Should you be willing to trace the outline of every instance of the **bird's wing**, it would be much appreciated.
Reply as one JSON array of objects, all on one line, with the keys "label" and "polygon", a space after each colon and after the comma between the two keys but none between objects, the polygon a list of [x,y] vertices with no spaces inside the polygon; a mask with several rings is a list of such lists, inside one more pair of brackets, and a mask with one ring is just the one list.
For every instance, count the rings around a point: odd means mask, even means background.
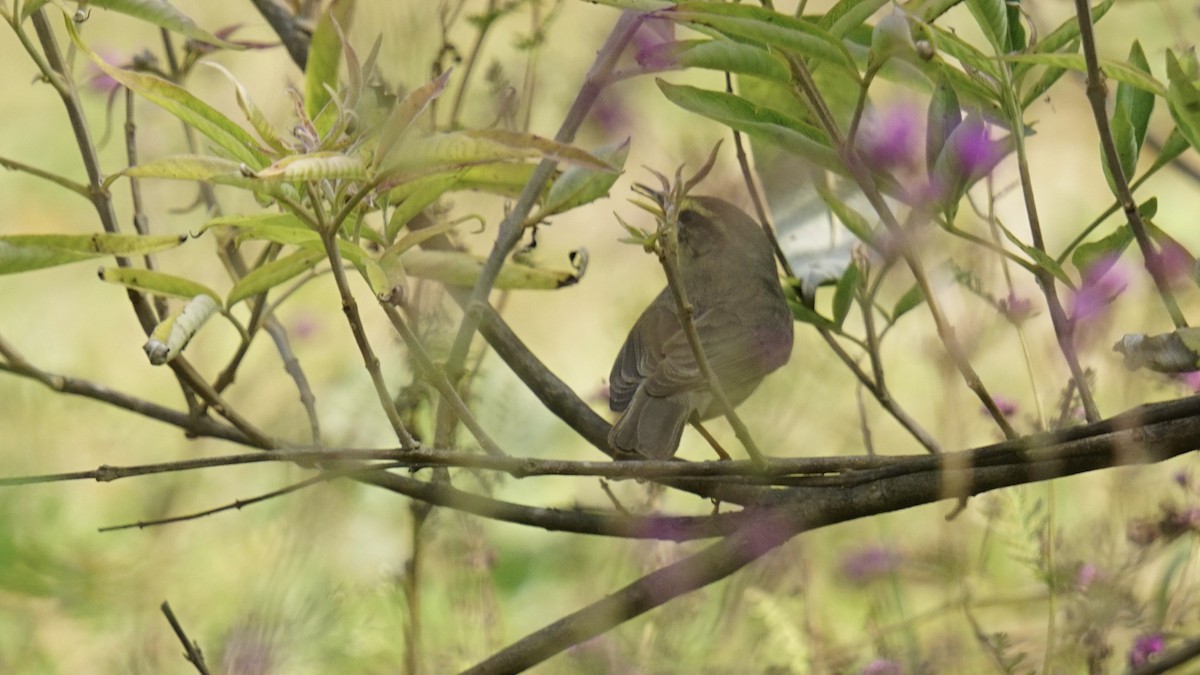
[{"label": "bird's wing", "polygon": [[615,360],[610,375],[609,389],[610,408],[615,411],[623,411],[628,407],[639,385],[654,372],[663,355],[661,341],[680,331],[672,300],[665,290],[646,308],[635,324]]}]

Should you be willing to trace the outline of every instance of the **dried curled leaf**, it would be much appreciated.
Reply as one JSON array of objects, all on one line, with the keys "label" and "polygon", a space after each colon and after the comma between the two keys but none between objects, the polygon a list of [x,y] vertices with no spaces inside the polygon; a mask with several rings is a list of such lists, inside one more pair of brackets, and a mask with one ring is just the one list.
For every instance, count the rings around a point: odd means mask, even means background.
[{"label": "dried curled leaf", "polygon": [[1170,333],[1150,336],[1139,333],[1125,335],[1114,345],[1113,350],[1124,355],[1125,365],[1130,371],[1144,368],[1163,373],[1180,373],[1200,370],[1200,328],[1187,327],[1178,329]]}]

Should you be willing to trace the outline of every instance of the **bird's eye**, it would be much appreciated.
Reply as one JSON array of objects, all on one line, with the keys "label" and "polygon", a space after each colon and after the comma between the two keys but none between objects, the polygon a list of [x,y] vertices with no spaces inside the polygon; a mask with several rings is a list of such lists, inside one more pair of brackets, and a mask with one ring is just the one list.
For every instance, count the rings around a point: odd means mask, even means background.
[{"label": "bird's eye", "polygon": [[678,217],[679,223],[685,226],[695,224],[700,218],[700,214],[691,209],[686,209],[681,212]]}]

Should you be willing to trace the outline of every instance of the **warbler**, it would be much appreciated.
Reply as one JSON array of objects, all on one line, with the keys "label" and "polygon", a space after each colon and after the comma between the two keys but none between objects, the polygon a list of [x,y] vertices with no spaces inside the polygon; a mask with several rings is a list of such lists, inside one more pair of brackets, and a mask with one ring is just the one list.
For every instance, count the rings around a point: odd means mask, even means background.
[{"label": "warbler", "polygon": [[[766,375],[788,362],[793,342],[793,321],[776,272],[771,243],[755,221],[733,204],[712,196],[684,196],[678,205],[678,258],[680,282],[693,309],[693,319],[705,356],[731,404],[738,405],[752,393]],[[639,454],[652,459],[668,459],[676,454],[685,425],[694,418],[701,421],[723,413],[697,363],[679,319],[677,306],[669,287],[663,289],[636,321],[616,358],[610,374],[609,408],[622,413],[608,436],[609,445],[618,452]],[[666,198],[648,190],[661,204]]]}]

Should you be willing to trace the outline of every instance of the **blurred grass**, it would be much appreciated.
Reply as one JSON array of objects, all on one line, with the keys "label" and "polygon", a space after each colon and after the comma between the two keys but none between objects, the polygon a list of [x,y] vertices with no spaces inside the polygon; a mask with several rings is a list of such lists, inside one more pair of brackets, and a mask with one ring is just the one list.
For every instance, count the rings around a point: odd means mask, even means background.
[{"label": "blurred grass", "polygon": [[[381,491],[343,482],[181,525],[99,534],[97,527],[187,512],[253,496],[308,477],[297,467],[264,465],[125,480],[110,484],[53,484],[0,491],[0,672],[187,672],[158,605],[166,598],[217,671],[247,673],[396,672],[404,657],[407,602],[402,583],[412,552],[408,503]],[[1038,514],[1053,513],[1056,572],[1070,579],[1086,563],[1102,570],[1091,595],[1060,588],[1057,651],[1078,650],[1087,628],[1105,628],[1117,663],[1136,634],[1169,625],[1194,628],[1196,558],[1191,537],[1159,549],[1140,550],[1125,537],[1129,519],[1156,517],[1160,502],[1197,503],[1171,476],[1195,468],[1187,456],[1166,464],[1097,473],[983,496],[947,523],[948,502],[810,532],[729,579],[657,609],[548,663],[537,672],[855,672],[876,657],[897,660],[909,672],[949,664],[962,673],[993,666],[964,617],[964,604],[988,633],[1004,632],[1038,669],[1046,646],[1047,586],[1023,556],[1042,554]],[[424,528],[421,570],[425,672],[452,671],[702,545],[619,541],[534,531],[436,510]],[[617,86],[607,103],[624,122],[584,132],[583,146],[633,133],[628,170],[609,200],[557,219],[539,238],[539,256],[561,263],[567,251],[586,246],[593,260],[583,283],[557,292],[511,294],[504,312],[524,340],[565,382],[597,405],[611,358],[640,309],[663,285],[654,259],[624,244],[611,210],[636,223],[642,214],[625,202],[629,182],[646,179],[643,164],[667,172],[681,161],[696,167],[721,130],[664,104],[650,80]],[[93,265],[81,264],[0,279],[0,332],[40,367],[179,405],[178,389],[166,371],[146,365],[139,331],[120,288],[96,282]],[[44,473],[235,452],[227,443],[183,440],[176,430],[88,401],[57,396],[30,381],[0,376],[0,475]],[[778,455],[859,454],[863,447],[853,381],[813,333],[799,326],[793,359],[740,409],[761,443]],[[390,439],[328,283],[307,287],[280,313],[316,391],[328,442],[339,445],[386,445]],[[1080,84],[1070,79],[1037,111],[1032,163],[1050,239],[1062,245],[1107,196]],[[951,449],[989,442],[996,433],[945,362],[925,323],[912,318],[898,327],[885,350],[891,382],[907,409]],[[78,177],[82,171],[59,103],[48,87],[30,84],[33,68],[7,32],[0,41],[2,113],[10,133],[0,134],[0,154]],[[596,458],[490,354],[474,391],[484,426],[514,455]],[[1092,326],[1083,361],[1096,369],[1100,404],[1107,414],[1183,392],[1174,382],[1124,371],[1108,349],[1121,332],[1165,330],[1165,320],[1144,280],[1135,280],[1106,322]],[[551,136],[614,12],[566,2],[543,55],[533,130]],[[1032,428],[1032,397],[1015,337],[988,306],[948,286],[945,299],[989,387],[1020,401],[1019,428]],[[390,79],[412,86],[427,78],[429,53],[437,47],[433,3],[365,3],[352,34],[363,49],[386,27],[381,61]],[[0,232],[92,232],[98,227],[87,203],[27,176],[0,174]],[[303,427],[301,410],[269,344],[257,344],[228,398],[270,432],[295,438]],[[218,56],[244,82],[271,117],[286,125],[292,106],[283,89],[301,80],[281,50]],[[1122,57],[1129,26],[1136,26],[1158,70],[1164,45],[1196,28],[1176,2],[1177,15],[1121,3],[1100,29]],[[498,481],[495,496],[534,505],[605,507],[609,501],[594,481],[544,478]],[[85,33],[95,46],[126,56],[158,41],[157,32],[94,8]],[[148,184],[150,226],[159,233],[195,230],[204,215],[170,213],[195,196],[188,185]],[[1051,409],[1064,374],[1047,320],[1027,324],[1042,406]],[[137,105],[143,159],[183,150],[176,122],[146,103]],[[164,267],[223,288],[223,273],[209,255],[212,241],[201,239],[160,258]],[[189,2],[179,6],[207,28],[245,20],[245,36],[267,39],[270,33],[247,5]],[[704,513],[711,505],[629,482],[612,486],[625,505]],[[187,352],[206,374],[220,369],[236,335],[214,325]],[[875,446],[882,454],[920,451],[873,403],[866,403]],[[188,86],[234,116],[233,93],[220,75],[201,68]],[[486,251],[503,208],[496,200],[460,195],[455,208],[487,214],[490,229],[465,239]],[[488,55],[516,71],[515,36],[526,30],[514,20],[489,37]],[[1159,224],[1194,249],[1200,242],[1186,208],[1164,209]],[[1195,187],[1168,173],[1153,183],[1164,203],[1185,203]],[[846,575],[872,546],[888,552],[893,563],[863,579]],[[739,179],[727,148],[710,192],[741,196]],[[377,343],[390,382],[407,380],[401,349],[384,338]],[[118,103],[114,135],[101,152],[107,171],[124,166]],[[471,99],[465,118],[473,126],[491,121],[490,102]],[[1011,192],[998,206],[1011,224],[1023,223],[1019,199]],[[257,208],[251,200],[223,191],[221,200],[231,214]],[[104,98],[86,99],[94,128],[103,127]],[[708,450],[689,436],[681,454],[705,459]],[[716,76],[685,74],[670,79],[720,86]],[[126,184],[113,187],[123,217],[129,219]],[[367,313],[372,335],[386,335],[382,317]],[[1127,614],[1100,611],[1107,592]],[[966,259],[992,279],[995,262]],[[1166,609],[1150,602],[1166,580]],[[1196,314],[1193,289],[1184,295],[1185,312]],[[1007,165],[996,186],[1009,187],[1014,175]],[[459,26],[454,41],[469,45],[470,32]]]}]

